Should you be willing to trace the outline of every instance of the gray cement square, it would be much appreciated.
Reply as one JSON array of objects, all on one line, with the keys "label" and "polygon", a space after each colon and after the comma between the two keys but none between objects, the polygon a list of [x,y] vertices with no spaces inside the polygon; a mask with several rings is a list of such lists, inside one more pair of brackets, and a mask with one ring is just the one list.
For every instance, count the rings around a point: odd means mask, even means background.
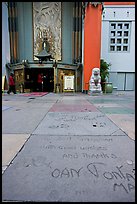
[{"label": "gray cement square", "polygon": [[2,167],[4,166],[8,166],[13,159],[24,144],[29,137],[31,135],[27,134],[2,134]]},{"label": "gray cement square", "polygon": [[2,133],[6,134],[7,133],[23,133],[25,134],[32,133],[40,122],[41,122],[48,111],[50,107],[49,105],[48,108],[42,108],[44,109],[38,108],[25,108],[15,107],[11,109],[9,109],[5,111],[3,111],[2,116]]},{"label": "gray cement square", "polygon": [[133,114],[107,114],[107,117],[117,125],[131,138],[135,140],[135,115]]},{"label": "gray cement square", "polygon": [[106,114],[120,114],[118,113],[123,114],[135,114],[135,110],[131,108],[123,107],[104,107],[102,108],[103,107],[99,108],[100,111]]},{"label": "gray cement square", "polygon": [[63,136],[32,135],[27,142],[21,151],[10,166],[6,170],[3,175],[2,186],[2,197],[3,201],[40,201],[58,201],[62,202],[66,201],[71,202],[135,202],[135,162],[134,141],[126,136],[82,136]]},{"label": "gray cement square", "polygon": [[75,113],[63,112],[55,113],[57,112],[48,112],[47,114],[36,129],[34,130],[33,134],[55,135],[102,135],[100,136],[109,135],[125,135],[125,133],[117,126],[103,114],[99,112],[79,112]]},{"label": "gray cement square", "polygon": [[17,106],[21,106],[22,107],[27,104],[28,101],[21,101],[15,100],[17,101],[2,101],[2,105],[7,105],[8,106],[9,105],[14,107]]},{"label": "gray cement square", "polygon": [[3,106],[2,104],[2,111],[7,110],[10,108],[13,108],[10,106]]},{"label": "gray cement square", "polygon": [[106,103],[95,103],[94,106],[99,108],[110,107],[121,107],[119,104],[113,103],[108,104]]}]

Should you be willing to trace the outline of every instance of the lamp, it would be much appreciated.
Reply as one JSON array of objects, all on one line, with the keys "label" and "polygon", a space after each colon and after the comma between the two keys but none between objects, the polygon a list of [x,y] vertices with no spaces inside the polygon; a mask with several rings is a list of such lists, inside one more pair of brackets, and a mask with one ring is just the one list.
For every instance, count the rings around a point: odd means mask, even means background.
[{"label": "lamp", "polygon": [[52,55],[46,52],[48,51],[45,50],[43,50],[37,55],[34,56],[37,57],[39,59],[39,63],[42,64],[42,60],[43,62],[45,60],[46,62],[49,58],[50,61],[51,56]]}]

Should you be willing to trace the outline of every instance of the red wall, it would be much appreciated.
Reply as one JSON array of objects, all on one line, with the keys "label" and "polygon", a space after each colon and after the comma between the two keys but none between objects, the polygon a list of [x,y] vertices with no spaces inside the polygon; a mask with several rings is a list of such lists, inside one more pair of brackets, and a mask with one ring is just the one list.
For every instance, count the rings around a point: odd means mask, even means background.
[{"label": "red wall", "polygon": [[85,13],[84,26],[84,73],[83,90],[88,90],[89,88],[89,83],[90,77],[92,73],[92,69],[95,67],[100,67],[100,61],[101,43],[101,28],[102,10],[102,5],[100,4],[96,7],[92,6],[94,5],[89,4],[86,9]]}]

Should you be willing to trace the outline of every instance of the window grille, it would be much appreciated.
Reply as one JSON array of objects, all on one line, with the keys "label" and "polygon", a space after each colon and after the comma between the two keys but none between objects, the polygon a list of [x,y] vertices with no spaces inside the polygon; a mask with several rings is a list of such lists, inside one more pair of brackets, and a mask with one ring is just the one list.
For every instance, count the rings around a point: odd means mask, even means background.
[{"label": "window grille", "polygon": [[129,22],[110,22],[110,26],[109,39],[109,51],[112,52],[129,52],[130,33],[131,27],[131,23]]}]

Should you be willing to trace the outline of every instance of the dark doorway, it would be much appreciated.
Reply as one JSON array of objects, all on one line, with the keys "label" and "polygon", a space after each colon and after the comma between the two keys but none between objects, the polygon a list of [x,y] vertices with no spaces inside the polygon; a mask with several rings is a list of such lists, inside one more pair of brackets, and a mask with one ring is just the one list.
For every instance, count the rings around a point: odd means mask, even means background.
[{"label": "dark doorway", "polygon": [[33,86],[32,89],[33,91],[42,91],[40,90],[39,90],[38,81],[38,76],[39,74],[43,74],[43,81],[42,92],[53,92],[54,90],[54,69],[52,68],[31,68],[31,78],[33,82],[32,85]]}]

